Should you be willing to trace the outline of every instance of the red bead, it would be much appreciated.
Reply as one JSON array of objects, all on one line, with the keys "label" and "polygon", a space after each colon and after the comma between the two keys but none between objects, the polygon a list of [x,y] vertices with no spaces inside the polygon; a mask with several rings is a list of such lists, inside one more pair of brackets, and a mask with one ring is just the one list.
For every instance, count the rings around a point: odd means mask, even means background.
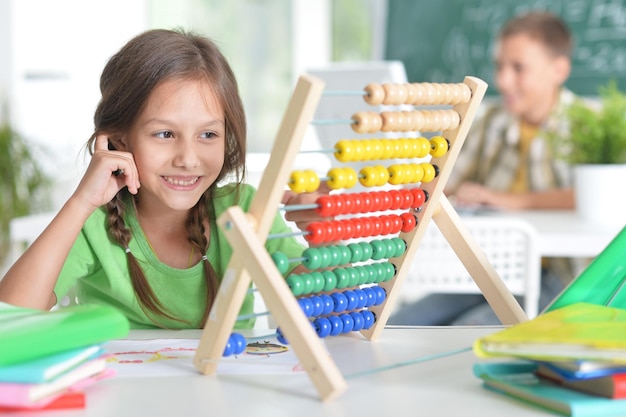
[{"label": "red bead", "polygon": [[373,217],[371,222],[372,226],[371,236],[378,236],[382,234],[382,231],[383,225],[381,220],[380,217]]},{"label": "red bead", "polygon": [[342,221],[335,221],[333,222],[334,234],[334,239],[332,240],[342,240],[346,237],[344,237],[345,232],[344,225]]},{"label": "red bead", "polygon": [[350,194],[343,194],[342,197],[343,197],[344,209],[343,214],[349,214],[354,213],[354,199],[355,201],[354,195]]},{"label": "red bead", "polygon": [[372,197],[370,193],[363,193],[362,196],[362,208],[361,213],[365,213],[373,211],[373,202]]},{"label": "red bead", "polygon": [[415,216],[411,213],[404,213],[399,216],[402,220],[403,224],[401,231],[406,233],[409,232],[415,228],[417,222]]},{"label": "red bead", "polygon": [[402,193],[403,201],[400,207],[400,208],[405,210],[411,208],[414,200],[414,197],[411,191],[403,188]]},{"label": "red bead", "polygon": [[395,215],[390,215],[390,219],[392,222],[392,234],[398,233],[400,232],[402,228],[404,223],[400,217],[400,216],[393,214]]},{"label": "red bead", "polygon": [[389,195],[391,200],[391,205],[390,209],[395,210],[400,209],[401,206],[403,201],[403,194],[400,190],[394,189],[388,192]]},{"label": "red bead", "polygon": [[392,205],[392,199],[388,192],[382,191],[379,192],[379,193],[381,197],[381,211],[385,211],[390,209]]},{"label": "red bead", "polygon": [[392,234],[393,226],[393,221],[392,221],[390,216],[388,215],[384,215],[379,217],[379,218],[381,222],[381,234],[384,235]]},{"label": "red bead", "polygon": [[336,214],[335,209],[334,196],[326,195],[319,197],[315,203],[319,206],[316,210],[317,214],[323,217],[332,217]]},{"label": "red bead", "polygon": [[325,241],[326,233],[326,228],[323,222],[313,222],[308,225],[306,231],[309,233],[304,236],[307,241],[314,244],[319,244]]},{"label": "red bead", "polygon": [[372,200],[372,207],[371,211],[381,211],[382,201],[380,194],[377,192],[372,192],[370,193]]},{"label": "red bead", "polygon": [[424,203],[426,199],[425,191],[420,188],[414,188],[409,191],[413,194],[413,201],[412,206],[413,208],[417,208],[421,207]]},{"label": "red bead", "polygon": [[354,223],[351,219],[346,219],[342,220],[339,220],[342,222],[343,228],[343,236],[340,240],[346,240],[352,238],[355,232],[355,228]]},{"label": "red bead", "polygon": [[353,209],[352,213],[361,213],[363,209],[363,206],[362,193],[354,193],[353,195],[352,193],[353,205]]},{"label": "red bead", "polygon": [[327,221],[329,222],[324,222],[324,226],[326,227],[326,235],[324,239],[324,242],[330,242],[336,240],[337,231],[335,227],[335,222],[331,221]]},{"label": "red bead", "polygon": [[363,226],[362,237],[368,237],[372,236],[373,226],[372,222],[372,218],[368,217],[362,219]]}]

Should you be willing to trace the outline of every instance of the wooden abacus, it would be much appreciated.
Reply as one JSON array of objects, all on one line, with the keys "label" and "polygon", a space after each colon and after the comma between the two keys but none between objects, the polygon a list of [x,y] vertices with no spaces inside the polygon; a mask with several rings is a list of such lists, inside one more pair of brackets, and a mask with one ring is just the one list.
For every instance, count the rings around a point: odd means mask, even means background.
[{"label": "wooden abacus", "polygon": [[[349,121],[357,134],[381,131],[442,131],[441,135],[431,139],[419,138],[364,141],[363,146],[354,140],[339,141],[333,152],[341,162],[370,159],[431,157],[430,162],[391,165],[385,169],[378,166],[363,168],[358,175],[348,168],[332,168],[326,178],[319,178],[314,171],[289,172],[323,91],[323,82],[315,77],[301,76],[297,84],[277,136],[270,159],[248,213],[236,206],[229,209],[217,220],[234,250],[206,324],[194,358],[194,366],[204,374],[214,375],[252,279],[278,326],[279,337],[286,338],[315,386],[322,400],[330,400],[348,388],[345,381],[320,339],[329,332],[325,319],[332,322],[333,336],[337,326],[359,331],[367,339],[376,340],[386,324],[420,241],[430,220],[434,220],[472,276],[503,324],[513,324],[527,319],[525,314],[487,259],[464,228],[458,215],[443,194],[443,190],[487,86],[482,80],[467,76],[462,84],[432,84],[428,83],[368,85],[362,94],[368,104],[450,105],[451,109],[430,109],[395,112],[358,112]],[[358,181],[367,186],[381,186],[388,182],[404,190],[381,198],[386,201],[373,210],[402,209],[404,214],[382,216],[368,226],[358,217],[351,223],[344,220],[314,223],[308,227],[304,238],[315,243],[372,237],[374,231],[398,234],[405,247],[399,248],[397,240],[389,239],[382,244],[368,244],[372,251],[393,252],[387,262],[380,263],[378,277],[368,277],[364,269],[337,266],[333,271],[337,279],[335,288],[359,289],[357,305],[363,308],[360,315],[353,311],[342,315],[336,304],[329,316],[316,318],[312,325],[292,290],[301,286],[296,280],[287,285],[291,277],[283,278],[276,263],[263,247],[287,183],[296,192],[314,191],[324,179],[333,188],[348,187]],[[359,202],[360,210],[336,210],[336,202],[318,201],[318,210],[334,210],[334,215],[365,211]],[[422,184],[418,189],[408,190],[406,184]],[[366,260],[352,256],[351,262]],[[383,249],[390,244],[396,249]]]}]

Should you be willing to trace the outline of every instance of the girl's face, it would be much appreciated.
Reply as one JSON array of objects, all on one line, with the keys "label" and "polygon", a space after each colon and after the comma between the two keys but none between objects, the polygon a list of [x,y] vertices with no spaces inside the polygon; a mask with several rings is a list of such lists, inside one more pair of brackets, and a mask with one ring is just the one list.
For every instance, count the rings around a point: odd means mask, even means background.
[{"label": "girl's face", "polygon": [[132,153],[138,170],[141,187],[138,194],[138,206],[154,209],[189,210],[198,202],[201,196],[215,181],[224,165],[225,145],[225,123],[223,109],[207,82],[196,80],[170,80],[162,83],[152,92],[145,107],[138,117],[125,141],[126,150]]}]

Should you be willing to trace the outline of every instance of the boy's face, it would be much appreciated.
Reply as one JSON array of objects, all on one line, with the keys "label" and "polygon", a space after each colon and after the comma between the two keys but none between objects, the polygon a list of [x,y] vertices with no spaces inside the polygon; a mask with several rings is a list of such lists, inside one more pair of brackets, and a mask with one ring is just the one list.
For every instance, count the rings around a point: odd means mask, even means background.
[{"label": "boy's face", "polygon": [[553,56],[547,48],[541,41],[526,34],[517,34],[500,40],[496,48],[495,61],[496,70],[495,79],[497,87],[509,112],[530,122],[537,123],[543,122],[550,112],[559,89],[569,75],[569,60],[565,57]]}]

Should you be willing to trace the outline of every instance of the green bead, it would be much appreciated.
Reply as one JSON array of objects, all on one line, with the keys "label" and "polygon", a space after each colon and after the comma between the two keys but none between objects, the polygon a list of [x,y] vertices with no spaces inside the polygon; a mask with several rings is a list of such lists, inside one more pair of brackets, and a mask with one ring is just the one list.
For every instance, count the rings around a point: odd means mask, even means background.
[{"label": "green bead", "polygon": [[354,287],[358,285],[360,279],[360,275],[356,269],[357,268],[351,267],[346,267],[347,272],[348,271],[350,278],[348,287]]},{"label": "green bead", "polygon": [[313,277],[311,273],[304,273],[306,274],[301,274],[301,275],[303,282],[303,294],[309,294],[313,291],[314,283]]},{"label": "green bead", "polygon": [[333,291],[337,286],[337,281],[338,283],[337,276],[330,270],[326,270],[321,272],[324,278],[325,282],[325,284],[323,290],[327,292]]},{"label": "green bead", "polygon": [[352,243],[348,245],[348,247],[351,252],[351,258],[350,262],[353,263],[359,262],[363,260],[363,251],[362,246],[358,243]]},{"label": "green bead", "polygon": [[289,266],[289,261],[286,255],[281,252],[276,252],[271,255],[272,259],[277,268],[282,275],[286,274],[288,272]]},{"label": "green bead", "polygon": [[291,292],[295,295],[293,296],[298,296],[302,294],[303,292],[304,285],[301,276],[297,274],[291,274],[293,275],[289,275],[286,279],[287,284],[291,290]]},{"label": "green bead", "polygon": [[396,269],[394,265],[393,264],[389,262],[385,262],[384,264],[385,266],[386,272],[384,281],[388,281],[392,279],[394,277],[396,273]]},{"label": "green bead", "polygon": [[317,271],[313,271],[315,272],[311,272],[311,274],[313,281],[313,287],[312,292],[314,293],[318,293],[322,291],[324,287],[325,283],[325,281],[324,277],[321,272]]},{"label": "green bead", "polygon": [[342,289],[348,287],[350,279],[350,274],[343,268],[337,268],[333,270],[333,271],[337,278],[337,284],[336,288],[338,289]]},{"label": "green bead", "polygon": [[338,265],[345,265],[351,263],[352,253],[349,247],[344,245],[339,245],[341,246],[338,246],[340,254],[341,259]]},{"label": "green bead", "polygon": [[378,275],[376,269],[372,264],[367,264],[369,265],[363,265],[366,270],[368,277],[366,283],[366,284],[370,284],[375,283]]},{"label": "green bead", "polygon": [[377,277],[375,282],[378,283],[382,282],[385,280],[387,271],[383,263],[375,263],[377,264],[373,264],[376,271],[376,273]]},{"label": "green bead", "polygon": [[393,258],[397,256],[396,253],[396,244],[391,240],[393,239],[382,239],[382,240],[386,247],[386,258]]},{"label": "green bead", "polygon": [[406,252],[407,246],[406,242],[402,239],[398,237],[396,237],[391,239],[394,244],[396,245],[396,249],[394,257],[397,257],[401,256]]},{"label": "green bead", "polygon": [[328,247],[318,247],[321,257],[321,263],[320,268],[325,268],[331,265],[331,255],[330,251]]},{"label": "green bead", "polygon": [[303,264],[306,268],[310,270],[314,270],[320,268],[322,260],[318,248],[308,248],[303,251],[303,255],[304,259]]},{"label": "green bead", "polygon": [[380,260],[384,258],[386,258],[387,252],[387,247],[385,243],[381,240],[375,240],[371,242],[370,242],[372,249],[372,259],[375,260]]},{"label": "green bead", "polygon": [[358,285],[362,285],[366,284],[369,278],[369,273],[366,268],[362,265],[358,265],[360,266],[355,266],[359,275],[359,278]]},{"label": "green bead", "polygon": [[330,254],[330,262],[329,266],[336,266],[340,264],[341,262],[341,255],[340,250],[338,246],[329,246],[327,248]]},{"label": "green bead", "polygon": [[362,261],[363,259],[363,261],[371,259],[372,257],[373,252],[371,244],[367,242],[363,241],[359,243],[363,251]]}]

